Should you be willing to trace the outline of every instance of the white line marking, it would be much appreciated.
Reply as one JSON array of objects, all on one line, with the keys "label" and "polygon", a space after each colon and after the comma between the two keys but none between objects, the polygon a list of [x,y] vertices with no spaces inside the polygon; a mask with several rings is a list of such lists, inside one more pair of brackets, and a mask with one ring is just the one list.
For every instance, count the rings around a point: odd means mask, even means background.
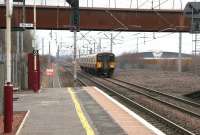
[{"label": "white line marking", "polygon": [[82,110],[81,106],[77,97],[73,89],[72,88],[68,88],[68,91],[71,97],[75,107],[76,111],[77,114],[79,118],[83,128],[85,129],[86,133],[86,135],[95,135],[95,133],[91,126],[90,125],[83,111]]},{"label": "white line marking", "polygon": [[166,135],[166,134],[162,132],[162,131],[158,129],[154,126],[145,120],[137,114],[129,109],[127,107],[120,103],[116,100],[111,97],[101,90],[99,88],[95,87],[94,87],[95,89],[106,97],[121,108],[122,109],[132,116],[134,118],[140,122],[142,124],[148,128],[156,134],[159,135]]},{"label": "white line marking", "polygon": [[30,113],[30,110],[28,110],[22,122],[17,130],[16,134],[14,135],[19,135],[20,132],[23,127],[24,124]]}]

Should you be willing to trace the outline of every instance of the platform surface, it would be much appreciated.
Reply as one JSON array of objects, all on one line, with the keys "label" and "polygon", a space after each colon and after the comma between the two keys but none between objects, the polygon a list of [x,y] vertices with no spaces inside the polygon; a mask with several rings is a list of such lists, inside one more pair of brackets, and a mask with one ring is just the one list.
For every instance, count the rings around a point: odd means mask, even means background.
[{"label": "platform surface", "polygon": [[53,88],[49,89],[46,89],[41,91],[41,93],[37,94],[31,92],[22,94],[15,95],[20,99],[14,103],[14,110],[30,110],[30,114],[22,129],[20,133],[20,135],[62,135],[66,134],[75,135],[85,135],[85,131],[82,126],[81,124],[74,108],[74,104],[73,104],[70,96],[66,88]]},{"label": "platform surface", "polygon": [[[20,132],[20,135],[87,135],[86,130],[83,123],[82,124],[80,118],[78,115],[76,108],[69,91],[69,88],[49,88],[41,91],[40,93],[26,92],[14,95],[20,99],[14,102],[14,110],[18,111],[25,110],[30,110],[30,113],[23,127]],[[81,88],[76,88],[72,91],[77,97],[84,115],[95,135],[127,135],[124,131],[110,116],[87,92]],[[87,134],[90,135],[92,134]]]}]

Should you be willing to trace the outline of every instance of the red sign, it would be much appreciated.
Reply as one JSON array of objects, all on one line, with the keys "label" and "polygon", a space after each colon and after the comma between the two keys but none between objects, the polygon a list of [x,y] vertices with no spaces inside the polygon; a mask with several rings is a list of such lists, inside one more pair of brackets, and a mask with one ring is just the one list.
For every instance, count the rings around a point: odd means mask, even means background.
[{"label": "red sign", "polygon": [[46,69],[46,75],[49,76],[54,76],[54,70],[52,69]]}]

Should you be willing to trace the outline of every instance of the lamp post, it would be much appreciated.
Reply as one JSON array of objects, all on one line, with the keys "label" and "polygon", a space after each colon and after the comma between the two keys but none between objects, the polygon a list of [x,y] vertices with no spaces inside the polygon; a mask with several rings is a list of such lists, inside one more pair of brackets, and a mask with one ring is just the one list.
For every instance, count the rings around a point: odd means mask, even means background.
[{"label": "lamp post", "polygon": [[11,0],[6,0],[6,34],[5,38],[6,44],[6,70],[7,68],[6,77],[6,84],[4,86],[4,131],[5,133],[9,133],[12,132],[12,128],[13,114],[13,85],[11,83],[11,23],[12,11],[13,1]]}]

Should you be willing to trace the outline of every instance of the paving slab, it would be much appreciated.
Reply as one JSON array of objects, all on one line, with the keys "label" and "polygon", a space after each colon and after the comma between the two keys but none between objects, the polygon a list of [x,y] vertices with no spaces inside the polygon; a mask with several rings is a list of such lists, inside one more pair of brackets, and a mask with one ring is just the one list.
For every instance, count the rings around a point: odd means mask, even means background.
[{"label": "paving slab", "polygon": [[41,93],[23,92],[25,93],[16,94],[15,97],[19,97],[18,101],[14,102],[14,110],[18,111],[25,110],[30,110],[30,114],[22,129],[20,133],[20,135],[70,135],[85,135],[85,131],[82,126],[78,117],[75,110],[74,105],[68,92],[66,88],[49,88],[41,91]]}]

